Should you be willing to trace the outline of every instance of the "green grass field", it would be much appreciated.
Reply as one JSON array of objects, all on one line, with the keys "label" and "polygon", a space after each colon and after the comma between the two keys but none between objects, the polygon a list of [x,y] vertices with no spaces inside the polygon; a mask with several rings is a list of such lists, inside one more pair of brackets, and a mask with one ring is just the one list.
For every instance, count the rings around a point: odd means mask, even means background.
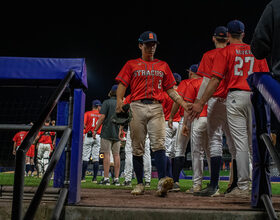
[{"label": "green grass field", "polygon": [[[85,183],[81,183],[81,187],[83,188],[106,189],[106,188],[111,189],[129,189],[129,188],[122,186],[106,186],[92,183],[92,176],[86,176],[86,181]],[[9,186],[13,185],[14,177],[13,173],[0,173],[0,185],[9,185]],[[38,186],[40,182],[41,178],[33,177],[25,177],[25,180],[24,185],[27,186]],[[180,181],[181,191],[185,191],[190,188],[191,188],[192,184],[192,180],[180,179]],[[271,183],[272,187],[272,194],[275,195],[280,195],[280,184],[278,183]],[[228,183],[227,181],[220,181],[219,185],[220,187],[220,191],[223,192],[226,190]],[[151,186],[150,188],[151,190],[155,190],[157,186],[158,180],[159,179],[153,178],[151,182]],[[228,175],[228,171],[221,171],[221,176],[225,176]],[[136,185],[136,179],[132,179],[132,186]],[[203,187],[206,187],[207,183],[209,183],[209,181],[203,181]],[[187,171],[186,174],[188,175],[192,175],[192,171]],[[53,181],[51,180],[49,184],[49,186],[53,186]],[[101,176],[98,176],[97,181],[98,179],[98,183],[102,178]],[[204,174],[205,176],[209,175],[209,174],[206,170]],[[123,183],[124,179],[125,178],[120,178],[120,182]],[[112,183],[112,178],[111,181]]]}]

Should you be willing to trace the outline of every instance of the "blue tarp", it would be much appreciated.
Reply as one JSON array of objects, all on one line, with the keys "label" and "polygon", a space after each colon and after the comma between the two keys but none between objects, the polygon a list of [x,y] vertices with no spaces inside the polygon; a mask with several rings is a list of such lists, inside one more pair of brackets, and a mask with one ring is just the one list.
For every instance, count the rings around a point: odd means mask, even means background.
[{"label": "blue tarp", "polygon": [[36,58],[14,57],[0,57],[0,79],[7,79],[11,80],[16,79],[48,80],[59,80],[64,78],[70,70],[75,70],[75,81],[87,88],[87,77],[85,59],[83,58]]}]

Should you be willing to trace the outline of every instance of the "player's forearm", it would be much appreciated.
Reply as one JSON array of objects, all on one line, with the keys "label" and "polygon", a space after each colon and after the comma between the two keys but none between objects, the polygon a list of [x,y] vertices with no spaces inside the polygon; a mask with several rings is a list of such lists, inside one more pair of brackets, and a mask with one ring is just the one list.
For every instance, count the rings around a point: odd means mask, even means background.
[{"label": "player's forearm", "polygon": [[172,88],[166,91],[171,99],[175,102],[173,103],[177,103],[178,105],[182,105],[184,101],[182,97]]},{"label": "player's forearm", "polygon": [[97,132],[103,123],[103,122],[105,119],[105,115],[103,114],[102,113],[98,120],[96,124],[96,126],[94,130],[95,131]]},{"label": "player's forearm", "polygon": [[171,113],[170,114],[170,118],[172,118],[172,120],[177,112],[178,112],[180,105],[174,102],[172,106]]},{"label": "player's forearm", "polygon": [[117,105],[121,104],[123,100],[124,94],[125,96],[126,88],[122,83],[119,83],[116,94],[117,98]]},{"label": "player's forearm", "polygon": [[189,114],[185,111],[184,110],[184,115],[183,124],[187,126],[188,127],[190,127],[191,121],[188,119],[189,117],[188,118]]},{"label": "player's forearm", "polygon": [[212,96],[218,87],[220,83],[221,79],[217,77],[213,76],[210,80],[200,100],[199,99],[200,104],[205,105],[207,102]]}]

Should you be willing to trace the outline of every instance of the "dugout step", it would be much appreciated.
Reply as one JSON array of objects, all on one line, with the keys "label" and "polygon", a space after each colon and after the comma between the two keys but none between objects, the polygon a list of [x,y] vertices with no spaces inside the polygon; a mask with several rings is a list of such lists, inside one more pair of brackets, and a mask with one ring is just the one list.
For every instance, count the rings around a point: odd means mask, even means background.
[{"label": "dugout step", "polygon": [[[44,201],[57,201],[57,200],[59,196],[60,188],[56,188],[48,187],[46,190],[42,199]],[[0,200],[14,199],[13,198],[13,186],[1,186],[0,189]],[[31,200],[34,196],[35,193],[37,189],[37,187],[24,187],[24,192],[23,199],[26,200]]]}]

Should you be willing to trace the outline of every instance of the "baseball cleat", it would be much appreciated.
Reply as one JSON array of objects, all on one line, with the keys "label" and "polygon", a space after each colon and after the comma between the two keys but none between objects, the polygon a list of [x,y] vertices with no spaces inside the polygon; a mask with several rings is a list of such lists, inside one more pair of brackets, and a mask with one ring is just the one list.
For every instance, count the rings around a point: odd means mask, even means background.
[{"label": "baseball cleat", "polygon": [[242,190],[237,187],[236,187],[229,193],[225,194],[225,197],[228,198],[250,198],[250,193],[249,189],[243,190]]},{"label": "baseball cleat", "polygon": [[144,184],[145,188],[150,188],[150,182],[145,182],[145,186]]},{"label": "baseball cleat", "polygon": [[122,185],[123,186],[127,187],[131,187],[132,185],[131,186],[131,181],[124,181]]},{"label": "baseball cleat", "polygon": [[137,184],[133,190],[131,192],[132,195],[143,195],[144,193],[144,186],[141,182],[140,184]]},{"label": "baseball cleat", "polygon": [[180,191],[180,187],[179,182],[175,182],[173,185],[172,189],[169,190],[169,192],[179,192]]},{"label": "baseball cleat", "polygon": [[120,183],[118,178],[115,178],[113,182],[113,185],[118,186],[120,186]]},{"label": "baseball cleat", "polygon": [[159,180],[157,188],[156,195],[160,197],[164,197],[166,196],[168,191],[173,188],[173,186],[174,182],[172,178],[168,177],[164,177]]},{"label": "baseball cleat", "polygon": [[197,185],[199,186],[194,186],[187,190],[186,191],[187,194],[191,194],[196,193],[201,191],[202,189],[201,185]]},{"label": "baseball cleat", "polygon": [[209,184],[206,188],[201,190],[202,191],[194,192],[193,195],[196,196],[200,196],[211,197],[215,197],[220,195],[219,191],[219,187],[217,186],[218,187],[213,187],[210,185]]}]

